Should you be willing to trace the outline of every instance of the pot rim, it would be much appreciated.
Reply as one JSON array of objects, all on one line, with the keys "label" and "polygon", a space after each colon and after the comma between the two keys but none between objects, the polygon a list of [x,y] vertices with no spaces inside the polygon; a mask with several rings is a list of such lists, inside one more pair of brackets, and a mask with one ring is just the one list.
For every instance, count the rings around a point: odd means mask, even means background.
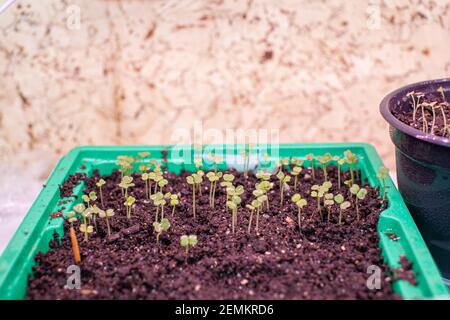
[{"label": "pot rim", "polygon": [[383,98],[380,104],[380,112],[384,119],[393,127],[401,131],[402,132],[422,141],[450,148],[450,137],[442,137],[423,132],[408,125],[397,119],[392,113],[390,107],[391,104],[400,93],[409,92],[413,90],[417,87],[428,88],[428,90],[420,90],[427,93],[437,89],[441,85],[445,88],[450,88],[450,78],[442,78],[440,79],[428,80],[414,83],[401,87],[391,92]]}]

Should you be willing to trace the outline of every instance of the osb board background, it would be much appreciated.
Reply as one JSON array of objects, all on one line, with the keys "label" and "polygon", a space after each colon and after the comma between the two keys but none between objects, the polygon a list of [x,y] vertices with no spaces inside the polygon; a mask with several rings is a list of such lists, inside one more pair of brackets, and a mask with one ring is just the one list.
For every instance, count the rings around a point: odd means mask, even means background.
[{"label": "osb board background", "polygon": [[36,171],[41,178],[45,177],[60,155],[79,144],[149,144],[174,143],[174,133],[181,128],[190,129],[199,122],[205,130],[212,128],[221,130],[243,128],[279,129],[280,142],[364,141],[374,144],[388,165],[394,167],[393,147],[388,137],[387,126],[379,115],[378,105],[384,95],[395,88],[411,82],[448,76],[450,71],[450,1],[386,0],[241,1],[219,0],[210,1],[190,0],[95,0],[42,0],[38,1],[18,1],[0,16],[0,151],[2,156],[25,169],[42,164]]}]

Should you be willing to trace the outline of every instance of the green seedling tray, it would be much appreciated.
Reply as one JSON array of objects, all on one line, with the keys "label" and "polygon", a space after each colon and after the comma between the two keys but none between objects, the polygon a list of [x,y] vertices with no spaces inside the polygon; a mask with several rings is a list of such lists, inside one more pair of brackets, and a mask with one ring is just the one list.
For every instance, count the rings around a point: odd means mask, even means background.
[{"label": "green seedling tray", "polygon": [[[163,159],[163,150],[167,151],[167,171],[178,173],[182,170],[194,171],[195,167],[191,160],[189,164],[178,157],[172,157],[173,146],[91,146],[75,148],[62,158],[54,169],[44,187],[0,258],[0,299],[23,299],[26,294],[28,278],[32,273],[32,267],[35,263],[35,255],[39,252],[46,252],[55,230],[59,235],[63,235],[63,218],[50,218],[51,213],[60,210],[64,213],[72,209],[74,202],[69,202],[64,204],[60,203],[59,187],[69,175],[78,172],[83,172],[90,175],[94,169],[99,169],[101,174],[108,174],[116,167],[115,162],[117,156],[126,154],[135,156],[140,151],[150,151],[152,158]],[[378,225],[378,230],[383,257],[389,267],[399,268],[399,257],[403,254],[412,262],[418,284],[414,286],[403,280],[396,281],[393,289],[405,299],[449,299],[448,291],[435,264],[405,204],[390,178],[387,179],[389,206],[381,214]],[[347,148],[351,150],[359,157],[358,165],[363,178],[367,178],[371,186],[381,186],[381,181],[375,176],[382,162],[376,151],[371,145],[360,143],[340,143],[338,144],[284,144],[279,146],[278,154],[271,153],[270,145],[266,146],[268,155],[265,167],[272,167],[277,159],[283,157],[292,157],[303,158],[311,152],[318,156],[328,152],[334,155],[342,155]],[[219,165],[219,170],[231,167],[240,168],[234,164],[244,145],[215,145],[215,151],[226,151],[227,156],[223,165]],[[195,151],[191,146],[186,146],[182,149],[188,152],[188,158],[193,159]],[[83,182],[74,189],[74,193],[80,195],[83,185]],[[250,156],[250,163],[258,163],[262,158]],[[394,233],[399,239],[395,241],[388,237],[387,233]]]}]

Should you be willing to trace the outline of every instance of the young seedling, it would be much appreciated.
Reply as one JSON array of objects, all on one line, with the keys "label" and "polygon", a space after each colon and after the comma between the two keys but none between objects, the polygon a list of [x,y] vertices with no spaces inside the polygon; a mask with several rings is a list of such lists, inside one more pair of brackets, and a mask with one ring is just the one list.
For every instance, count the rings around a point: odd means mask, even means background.
[{"label": "young seedling", "polygon": [[306,155],[306,161],[307,159],[310,163],[311,170],[313,182],[315,179],[315,166],[314,161],[315,159],[314,154],[310,153]]},{"label": "young seedling", "polygon": [[298,223],[300,234],[301,232],[301,218],[302,208],[307,205],[307,201],[306,199],[302,199],[301,195],[297,193],[298,194],[294,194],[291,199],[293,203],[295,203],[298,209]]},{"label": "young seedling", "polygon": [[426,133],[428,132],[428,123],[426,118],[425,111],[426,102],[423,102],[419,104],[419,105],[421,109],[422,117],[422,131]]},{"label": "young seedling", "polygon": [[92,214],[91,207],[87,208],[81,213],[81,214],[83,218],[83,224],[80,225],[80,231],[84,233],[84,241],[87,242],[88,240],[88,235],[94,231],[93,226],[88,224],[87,221],[87,220],[91,218]]},{"label": "young seedling", "polygon": [[242,185],[237,186],[236,188],[232,186],[226,188],[227,194],[227,199],[226,206],[231,210],[232,214],[232,232],[234,235],[237,222],[237,212],[238,208],[242,201],[240,196],[244,193],[244,189]]},{"label": "young seedling", "polygon": [[[194,161],[197,171],[197,175],[203,178],[204,172],[201,168],[203,165],[202,158],[200,157],[194,160]],[[198,183],[199,184],[197,186],[200,197],[202,194],[202,189],[201,185],[203,181],[203,179],[202,180],[202,181]]]},{"label": "young seedling", "polygon": [[356,195],[356,201],[355,203],[357,215],[357,222],[361,221],[360,220],[359,203],[359,201],[363,201],[367,194],[367,189],[363,188],[361,188]]},{"label": "young seedling", "polygon": [[352,185],[355,184],[354,167],[358,160],[355,154],[349,150],[344,151],[345,161],[349,164],[349,168],[351,177],[351,183]]},{"label": "young seedling", "polygon": [[331,187],[331,183],[328,181],[326,182],[325,182],[321,185],[313,185],[311,188],[311,194],[310,192],[311,197],[316,198],[317,204],[317,210],[320,215],[321,221],[323,221],[323,215],[321,205],[321,200]]},{"label": "young seedling", "polygon": [[170,201],[169,203],[171,207],[172,205],[172,216],[174,216],[176,206],[180,205],[179,204],[179,199],[177,194],[171,194],[170,197]]},{"label": "young seedling", "polygon": [[272,175],[271,173],[264,170],[260,170],[255,174],[257,175],[255,175],[257,179],[259,179],[263,181],[270,181],[270,179]]},{"label": "young seedling", "polygon": [[280,184],[280,205],[283,205],[284,199],[284,190],[286,185],[288,185],[291,179],[291,176],[287,175],[286,176],[282,170],[280,170],[277,175],[278,180],[279,178]]},{"label": "young seedling", "polygon": [[155,222],[158,222],[159,218],[159,214],[160,208],[161,206],[161,220],[164,216],[164,211],[163,213],[164,207],[164,206],[166,203],[165,196],[161,193],[163,192],[158,192],[151,195],[151,200],[152,200],[155,207],[156,207],[155,214]]},{"label": "young seedling", "polygon": [[209,194],[210,206],[212,208],[214,208],[215,204],[215,193],[217,182],[218,181],[219,181],[223,174],[222,172],[208,172],[206,176],[210,182],[210,190]]},{"label": "young seedling", "polygon": [[318,156],[317,158],[322,167],[323,174],[324,178],[324,181],[326,181],[328,180],[327,173],[327,164],[331,161],[332,157],[330,153],[327,153],[323,156]]},{"label": "young seedling", "polygon": [[99,215],[99,217],[105,219],[107,227],[108,238],[109,237],[111,236],[111,230],[110,225],[109,218],[113,217],[115,213],[114,210],[115,209],[107,209],[106,211],[102,210],[100,210]]},{"label": "young seedling", "polygon": [[438,103],[435,101],[430,103],[423,102],[422,105],[423,105],[428,108],[432,111],[432,122],[430,132],[430,134],[434,135],[434,130],[436,119],[436,114],[435,109],[436,109],[435,105]]},{"label": "young seedling", "polygon": [[102,208],[104,208],[104,203],[102,191],[102,186],[106,184],[106,181],[103,179],[99,179],[99,180],[96,184],[96,185],[99,189],[100,199]]},{"label": "young seedling", "polygon": [[345,163],[345,159],[342,159],[338,157],[334,157],[336,158],[334,159],[337,163],[338,171],[337,176],[338,174],[338,189],[342,188],[341,187],[341,169],[342,167]]},{"label": "young seedling", "polygon": [[158,183],[158,187],[160,188],[160,192],[163,192],[163,187],[167,185],[168,184],[168,180],[163,178],[159,180]]},{"label": "young seedling", "polygon": [[[259,183],[256,183],[255,186],[256,190],[252,193],[257,197],[264,195],[266,196],[265,200],[266,206],[268,210],[270,208],[268,196],[269,191],[273,188],[273,183],[269,182],[271,181],[264,180]],[[257,194],[255,194],[255,191],[256,191]]]},{"label": "young seedling", "polygon": [[418,103],[416,101],[415,97],[416,93],[413,91],[406,93],[407,98],[408,97],[411,97],[413,106],[413,122],[415,122],[416,118],[416,114],[418,107]]},{"label": "young seedling", "polygon": [[234,179],[235,178],[234,175],[230,174],[224,174],[223,176],[223,180],[220,185],[223,187],[227,187],[225,188],[232,186],[232,182]]},{"label": "young seedling", "polygon": [[349,190],[351,194],[355,196],[355,202],[356,200],[356,196],[360,189],[360,186],[356,184],[353,184],[350,188]]},{"label": "young seedling", "polygon": [[383,203],[385,202],[387,193],[387,189],[390,187],[386,185],[386,179],[389,173],[389,169],[384,166],[380,166],[377,174],[377,178],[381,179],[382,183],[383,195]]},{"label": "young seedling", "polygon": [[73,228],[73,223],[77,220],[75,211],[71,211],[66,213],[66,218],[70,225],[70,233],[69,231],[71,242],[74,258],[76,264],[79,264],[81,261],[81,257],[79,249],[78,241],[76,236],[74,226]]},{"label": "young seedling", "polygon": [[334,195],[331,193],[326,193],[324,196],[324,205],[327,209],[327,221],[330,222],[331,216],[331,208],[334,204]]},{"label": "young seedling", "polygon": [[298,179],[299,176],[302,171],[302,167],[296,165],[292,170],[290,173],[294,176],[294,192],[297,191]]},{"label": "young seedling", "polygon": [[342,194],[339,194],[334,197],[334,201],[339,205],[339,219],[338,224],[341,225],[342,223],[343,212],[351,206],[351,205],[349,201],[344,201],[344,196],[343,198]]},{"label": "young seedling", "polygon": [[180,238],[180,245],[183,247],[185,247],[186,253],[186,258],[188,257],[189,253],[189,248],[192,247],[196,246],[198,242],[197,237],[196,235],[182,235]]},{"label": "young seedling", "polygon": [[144,181],[145,185],[145,193],[147,198],[149,199],[151,194],[150,195],[149,189],[150,191],[149,186],[150,174],[146,172],[143,172],[141,175],[141,179]]},{"label": "young seedling", "polygon": [[131,156],[118,156],[117,159],[116,163],[119,167],[119,171],[121,172],[121,177],[122,177],[129,174],[133,168],[133,166],[135,159]]},{"label": "young seedling", "polygon": [[128,197],[128,190],[130,187],[134,187],[135,185],[133,182],[133,177],[129,176],[123,176],[120,183],[117,185],[122,188],[122,193],[125,197],[126,200]]},{"label": "young seedling", "polygon": [[259,229],[259,218],[260,210],[262,203],[260,200],[264,200],[264,196],[261,196],[256,199],[252,201],[251,205],[247,205],[247,209],[248,207],[251,211],[249,221],[248,228],[247,232],[250,233],[253,217],[254,212],[256,211],[256,222],[255,229],[257,234],[260,234],[258,233]]},{"label": "young seedling", "polygon": [[132,219],[131,218],[132,207],[136,200],[133,196],[128,196],[124,204],[126,208],[126,214],[128,219]]},{"label": "young seedling", "polygon": [[89,210],[91,214],[89,216],[89,221],[90,223],[90,219],[93,218],[95,229],[97,231],[96,217],[97,211],[98,211],[96,206],[93,202],[97,200],[97,197],[96,192],[91,191],[88,195],[83,195],[82,198],[83,201],[86,202],[86,206]]},{"label": "young seedling", "polygon": [[160,222],[155,221],[153,224],[154,230],[156,234],[156,239],[158,247],[159,245],[159,240],[162,233],[168,231],[170,227],[170,223],[168,219],[166,218],[162,218]]},{"label": "young seedling", "polygon": [[199,175],[195,173],[186,178],[187,183],[191,185],[192,185],[193,194],[192,192],[193,198],[193,213],[194,219],[196,216],[196,206],[195,195],[195,191],[196,185],[201,183],[202,181],[202,176]]}]

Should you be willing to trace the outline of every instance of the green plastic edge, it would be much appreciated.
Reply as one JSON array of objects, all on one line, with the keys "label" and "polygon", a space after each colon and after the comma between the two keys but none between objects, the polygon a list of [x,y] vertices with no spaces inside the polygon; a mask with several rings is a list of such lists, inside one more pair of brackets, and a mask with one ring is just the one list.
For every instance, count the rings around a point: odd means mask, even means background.
[{"label": "green plastic edge", "polygon": [[[28,277],[31,273],[35,254],[40,251],[45,252],[49,248],[48,244],[54,232],[63,233],[63,222],[61,218],[50,219],[50,213],[65,207],[64,213],[72,208],[73,203],[59,204],[59,185],[63,183],[67,176],[76,172],[91,172],[93,163],[101,167],[103,163],[110,166],[118,154],[135,154],[140,151],[152,151],[152,157],[162,158],[162,150],[172,149],[172,145],[161,145],[159,146],[81,146],[73,149],[66,155],[62,157],[50,175],[45,186],[39,194],[0,258],[0,299],[23,299],[26,292]],[[437,267],[428,250],[405,204],[390,178],[385,183],[389,188],[388,195],[389,207],[381,214],[378,227],[378,232],[380,236],[380,245],[385,262],[391,267],[398,267],[400,254],[405,254],[409,260],[413,262],[413,267],[417,277],[418,285],[414,286],[404,280],[396,281],[393,289],[405,299],[450,299],[449,294]],[[279,144],[279,157],[289,156],[304,157],[307,153],[312,152],[317,155],[329,152],[333,154],[342,154],[344,150],[350,149],[359,157],[359,167],[372,186],[380,186],[381,182],[376,176],[377,171],[382,162],[374,147],[366,143],[322,143],[318,144]],[[214,148],[238,151],[244,145],[208,145]],[[179,163],[173,163],[168,166],[169,171],[179,172],[183,168],[190,170],[194,169]],[[394,233],[400,238],[396,241],[392,240],[385,233]],[[191,146],[184,146],[183,149],[192,151]],[[74,193],[79,192],[83,186],[79,185]],[[86,167],[80,169],[82,162]]]}]

